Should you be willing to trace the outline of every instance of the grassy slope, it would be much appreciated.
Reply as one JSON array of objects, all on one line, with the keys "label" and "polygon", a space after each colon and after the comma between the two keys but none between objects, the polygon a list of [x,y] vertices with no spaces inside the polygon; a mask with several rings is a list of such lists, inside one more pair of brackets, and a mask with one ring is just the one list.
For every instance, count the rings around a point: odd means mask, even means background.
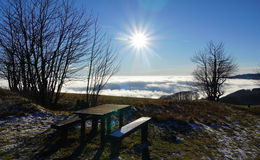
[{"label": "grassy slope", "polygon": [[[260,106],[253,106],[250,108],[240,105],[230,105],[221,103],[217,103],[205,101],[179,101],[165,100],[141,98],[120,97],[108,96],[101,96],[99,100],[101,104],[107,103],[122,104],[129,104],[137,108],[140,114],[139,116],[151,116],[155,120],[161,122],[172,120],[177,120],[185,122],[196,121],[208,125],[213,124],[224,125],[233,123],[233,121],[240,124],[240,128],[231,127],[224,132],[210,133],[198,131],[194,131],[192,135],[178,134],[177,136],[186,140],[181,144],[172,143],[169,137],[170,132],[166,131],[166,133],[157,132],[158,128],[152,125],[150,128],[150,137],[152,137],[152,141],[151,154],[154,159],[164,158],[165,159],[192,159],[190,158],[200,159],[204,156],[213,157],[218,157],[221,159],[225,156],[217,150],[221,146],[217,145],[218,139],[221,138],[221,134],[228,136],[235,137],[231,140],[236,139],[232,130],[241,130],[248,127],[249,132],[247,136],[250,136],[252,130],[254,130],[255,121],[259,120],[260,110]],[[84,94],[66,94],[60,102],[60,106],[64,109],[68,109],[73,110],[73,108],[67,106],[73,106],[78,99],[84,100]],[[137,142],[130,142],[135,140],[130,138],[125,140],[128,148]],[[249,143],[258,146],[259,138],[251,140]],[[127,155],[132,152],[126,150],[122,152],[126,154],[127,159],[131,159]],[[238,142],[230,145],[237,145],[242,147],[242,144]],[[256,132],[252,132],[253,137]],[[134,157],[134,154],[129,154]]]},{"label": "grassy slope", "polygon": [[[192,119],[196,119],[207,123],[208,122],[220,121],[225,116],[230,114],[230,108],[228,105],[224,104],[205,101],[201,100],[202,101],[185,101],[163,100],[158,99],[140,98],[125,97],[107,96],[100,96],[99,101],[100,104],[104,104],[108,103],[115,104],[128,104],[132,106],[136,107],[141,115],[150,116],[157,120],[161,121],[165,121],[175,119],[184,121],[188,121]],[[62,99],[60,100],[58,105],[54,107],[51,107],[51,109],[56,110],[75,110],[75,105],[77,100],[84,100],[85,94],[64,94]]]},{"label": "grassy slope", "polygon": [[[249,133],[255,134],[254,129],[255,121],[259,120],[260,106],[254,106],[249,109],[245,106],[235,106],[218,103],[214,103],[205,101],[177,101],[150,99],[123,97],[103,96],[100,99],[100,103],[129,104],[137,108],[140,117],[143,115],[153,117],[154,122],[158,121],[161,123],[171,120],[176,120],[184,122],[194,121],[206,124],[230,124],[234,121],[239,122],[242,128],[248,128]],[[199,130],[191,132],[193,134],[173,132],[170,130],[164,130],[153,124],[149,128],[149,138],[152,144],[150,148],[152,159],[167,159],[171,160],[178,159],[202,159],[202,157],[213,157],[219,159],[223,159],[224,155],[218,149],[226,146],[221,146],[218,141],[220,139],[222,134],[235,138],[233,130],[240,130],[240,128],[230,128],[224,131],[214,132],[206,132]],[[79,148],[79,143],[78,139],[79,135],[79,129],[71,131],[69,135],[69,141],[57,147],[58,137],[55,132],[40,135],[26,142],[23,147],[18,148],[14,151],[3,153],[3,158],[18,158],[18,156],[30,157],[31,158],[39,156],[46,156],[51,159],[58,158],[74,158],[76,157],[81,159],[92,157],[96,154],[99,147],[99,136],[92,140],[82,148]],[[140,140],[139,132],[128,138],[124,139],[121,154],[122,159],[139,159],[140,157],[135,149]],[[78,99],[84,99],[84,95],[80,94],[64,94],[58,106],[49,107],[54,110],[72,111]],[[102,153],[100,159],[107,159],[110,152],[108,143],[106,147]],[[247,143],[256,146],[260,143],[259,138],[255,137]],[[0,92],[1,96],[1,103],[8,103],[7,98],[2,98],[7,93]],[[174,136],[184,140],[180,143],[173,142]],[[237,142],[235,147],[244,146],[238,142]],[[12,154],[16,152],[19,154]]]}]

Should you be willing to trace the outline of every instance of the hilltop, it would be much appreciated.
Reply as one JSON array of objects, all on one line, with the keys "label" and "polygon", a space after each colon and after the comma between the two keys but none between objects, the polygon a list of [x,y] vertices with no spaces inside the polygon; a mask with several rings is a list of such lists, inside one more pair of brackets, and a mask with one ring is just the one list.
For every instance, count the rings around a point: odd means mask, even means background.
[{"label": "hilltop", "polygon": [[[250,109],[245,106],[233,105],[221,103],[210,102],[202,100],[190,101],[181,101],[139,98],[105,96],[101,96],[99,100],[100,104],[108,103],[119,104],[129,104],[134,107],[128,112],[128,120],[130,121],[136,117],[145,116],[151,116],[153,119],[149,127],[149,138],[151,142],[150,150],[152,159],[163,159],[167,160],[182,159],[256,159],[260,158],[260,151],[259,147],[260,141],[258,134],[260,131],[260,119],[259,112],[260,106],[252,106]],[[0,138],[0,159],[40,159],[45,158],[49,159],[64,158],[91,159],[96,153],[99,147],[99,136],[94,139],[81,150],[79,150],[79,127],[69,132],[69,141],[61,145],[57,142],[59,137],[55,131],[50,129],[50,125],[62,119],[65,119],[71,116],[71,112],[84,107],[83,103],[77,105],[77,100],[84,100],[85,94],[72,94],[64,93],[62,98],[57,106],[51,106],[47,109],[40,106],[21,96],[15,94],[6,90],[0,90],[0,110],[2,111],[4,107],[5,113],[1,114],[0,125],[0,134],[5,138]],[[139,142],[140,138],[137,133],[123,141],[122,151],[120,155],[122,159],[139,159],[140,155],[136,146]],[[101,155],[100,159],[107,159],[110,152],[108,143],[105,149]]]},{"label": "hilltop", "polygon": [[247,74],[241,74],[229,77],[231,79],[249,79],[256,80],[260,80],[260,74],[258,73],[249,73]]},{"label": "hilltop", "polygon": [[239,90],[223,97],[220,100],[221,102],[233,104],[242,105],[260,105],[260,88],[255,88],[251,90],[244,90],[246,89]]}]

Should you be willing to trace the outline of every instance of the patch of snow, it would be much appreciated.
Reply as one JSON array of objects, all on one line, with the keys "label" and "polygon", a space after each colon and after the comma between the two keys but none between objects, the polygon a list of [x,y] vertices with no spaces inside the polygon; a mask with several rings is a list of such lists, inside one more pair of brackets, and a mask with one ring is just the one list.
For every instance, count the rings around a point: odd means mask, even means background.
[{"label": "patch of snow", "polygon": [[0,141],[4,142],[8,142],[8,144],[0,145],[0,152],[5,152],[14,148],[23,143],[25,139],[31,138],[35,136],[44,132],[50,128],[50,125],[55,123],[58,121],[68,117],[69,116],[42,111],[44,110],[39,110],[39,111],[23,116],[13,116],[7,117],[7,118],[0,121],[0,126],[2,129],[0,130],[1,138],[0,136]]},{"label": "patch of snow", "polygon": [[193,129],[202,129],[203,127],[203,126],[196,123],[189,123],[189,124],[192,128]]},{"label": "patch of snow", "polygon": [[[220,146],[217,150],[225,155],[225,160],[241,160],[249,158],[254,158],[260,150],[256,146],[248,144],[251,140],[252,141],[251,135],[249,133],[250,127],[245,128],[240,126],[238,122],[234,122],[233,126],[229,126],[233,128],[229,128],[229,132],[225,132],[220,130],[216,130],[215,133],[217,135],[216,139]],[[258,130],[259,133],[260,129],[260,128],[254,127],[254,130]],[[256,136],[258,134],[252,133]]]}]

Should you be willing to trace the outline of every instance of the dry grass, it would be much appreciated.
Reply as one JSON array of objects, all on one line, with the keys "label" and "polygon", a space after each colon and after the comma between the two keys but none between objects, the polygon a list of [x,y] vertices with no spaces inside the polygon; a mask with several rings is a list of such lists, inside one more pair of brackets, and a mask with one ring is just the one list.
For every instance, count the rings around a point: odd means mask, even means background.
[{"label": "dry grass", "polygon": [[[206,101],[202,100],[194,101],[184,101],[166,100],[143,98],[123,97],[109,96],[99,96],[99,104],[104,104],[108,103],[113,104],[128,104],[138,109],[140,116],[152,116],[155,120],[164,121],[175,119],[185,121],[189,121],[193,119],[208,123],[211,123],[219,120],[230,114],[230,108],[226,104]],[[67,93],[63,94],[57,106],[54,106],[50,109],[59,110],[75,110],[76,100],[84,100],[86,94],[75,94]]]},{"label": "dry grass", "polygon": [[[108,96],[99,96],[99,104],[104,104],[108,103],[113,104],[128,104],[136,108],[138,111],[137,113],[141,116],[150,116],[154,119],[160,121],[165,121],[174,119],[184,121],[197,120],[206,123],[213,123],[218,122],[226,116],[230,114],[230,106],[226,105],[227,104],[205,101],[201,100],[195,101],[182,101],[166,100],[143,98],[124,97]],[[51,106],[47,108],[55,111],[71,111],[79,109],[76,105],[77,100],[85,100],[85,94],[81,94],[63,93],[60,100],[56,106]],[[22,103],[30,103],[30,100],[17,95],[7,90],[0,89],[0,104],[2,103],[9,104],[7,103],[17,104],[13,106],[15,107]],[[240,107],[239,109],[244,109]],[[256,108],[259,109],[259,107]]]},{"label": "dry grass", "polygon": [[[105,96],[101,95],[103,96],[99,96],[99,104],[104,104],[108,103],[113,104],[127,104],[135,106],[136,105],[141,105],[150,104],[161,105],[168,101],[166,100],[153,99],[145,98],[141,98],[125,97],[109,96]],[[58,109],[58,110],[62,109],[67,110],[73,109],[73,106],[75,106],[78,99],[79,100],[85,100],[86,95],[84,94],[65,93],[64,92],[61,96],[61,99],[59,100],[58,105],[53,107],[53,109]]]},{"label": "dry grass", "polygon": [[16,115],[16,116],[20,115],[24,115],[28,113],[32,113],[38,110],[43,110],[51,112],[65,114],[70,114],[61,110],[62,111],[56,110],[58,111],[48,110],[48,109],[34,103],[33,102],[33,101],[29,99],[5,89],[0,88],[0,118],[10,116]]},{"label": "dry grass", "polygon": [[219,103],[206,101],[171,101],[167,103],[167,102],[160,106],[151,105],[145,106],[139,110],[144,114],[147,114],[152,117],[160,121],[165,121],[169,120],[174,119],[185,121],[195,120],[200,121],[204,123],[213,123],[220,122],[219,120],[223,119],[226,116],[230,114],[230,110],[228,106]]},{"label": "dry grass", "polygon": [[[219,124],[225,121],[225,117],[230,117],[230,123],[234,120],[239,121],[243,129],[252,126],[256,125],[254,119],[258,117],[255,114],[259,113],[260,106],[252,106],[249,108],[246,106],[237,106],[200,100],[196,101],[181,101],[165,100],[141,98],[120,97],[110,96],[100,96],[99,101],[100,104],[110,103],[117,104],[130,104],[138,110],[137,114],[153,117],[154,120],[163,121],[173,120],[188,121],[195,120],[203,123],[204,124]],[[191,135],[165,131],[163,131],[153,123],[149,127],[149,138],[152,144],[150,150],[152,159],[163,159],[167,160],[182,159],[201,159],[206,156],[211,157],[216,157],[216,159],[223,159],[223,153],[218,153],[217,148],[219,147],[216,135],[203,132],[194,130]],[[16,148],[16,152],[20,154],[12,154],[15,152],[9,152],[4,154],[4,159],[18,159],[19,155],[44,155],[45,151],[44,145],[54,143],[58,140],[59,136],[52,136],[45,134],[31,139],[25,147]],[[78,139],[80,132],[79,128],[69,131],[69,141],[64,144],[56,151],[50,155],[50,159],[60,159],[62,158],[67,159],[78,149],[79,143]],[[140,142],[140,135],[138,132],[124,139],[120,157],[124,159],[140,159],[140,155],[132,149]],[[84,100],[85,96],[84,94],[63,94],[63,95],[57,106],[52,106],[48,109],[59,111],[71,111],[79,108],[75,106],[77,100]],[[93,156],[98,149],[100,140],[98,136],[86,145],[80,154],[76,156],[79,159],[86,159]],[[0,100],[10,105],[14,99],[17,103],[26,99],[8,91],[0,89]],[[107,159],[110,153],[110,144],[107,144],[103,153],[102,154],[100,159]],[[176,136],[184,140],[180,143],[173,143],[169,134],[176,134]],[[259,142],[256,136],[252,141],[256,147]],[[234,133],[232,128],[228,130],[225,130],[225,133]],[[49,145],[46,150],[51,149]],[[41,149],[34,150],[38,147]],[[257,154],[256,160],[259,156]],[[252,112],[253,114],[248,114]]]}]

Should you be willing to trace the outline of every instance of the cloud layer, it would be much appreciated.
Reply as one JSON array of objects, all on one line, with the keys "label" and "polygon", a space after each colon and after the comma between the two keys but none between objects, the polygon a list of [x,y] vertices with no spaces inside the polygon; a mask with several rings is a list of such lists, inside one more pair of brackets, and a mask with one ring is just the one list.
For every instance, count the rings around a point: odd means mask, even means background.
[{"label": "cloud layer", "polygon": [[[195,89],[192,85],[193,79],[192,81],[192,76],[114,76],[107,85],[101,93],[101,94],[106,95],[123,96],[134,97],[157,98],[163,95],[167,95],[182,91],[195,90]],[[255,80],[254,80],[229,79],[225,86],[226,90],[225,95],[241,89],[250,89],[258,87]],[[83,81],[70,81],[63,89],[64,92],[84,93],[86,88],[84,87],[86,83]]]},{"label": "cloud layer", "polygon": [[[191,76],[113,76],[105,88],[102,90],[101,94],[106,95],[120,96],[135,97],[154,98],[158,98],[163,95],[167,95],[182,91],[189,91],[189,90],[193,91],[196,89],[192,85],[193,80]],[[242,89],[251,89],[259,87],[256,80],[231,79],[228,79],[225,88],[225,95],[236,91]],[[61,92],[74,93],[85,93],[86,87],[86,82],[83,80],[74,80],[66,83],[63,88]],[[7,81],[0,80],[0,86],[6,88],[8,87]]]}]

